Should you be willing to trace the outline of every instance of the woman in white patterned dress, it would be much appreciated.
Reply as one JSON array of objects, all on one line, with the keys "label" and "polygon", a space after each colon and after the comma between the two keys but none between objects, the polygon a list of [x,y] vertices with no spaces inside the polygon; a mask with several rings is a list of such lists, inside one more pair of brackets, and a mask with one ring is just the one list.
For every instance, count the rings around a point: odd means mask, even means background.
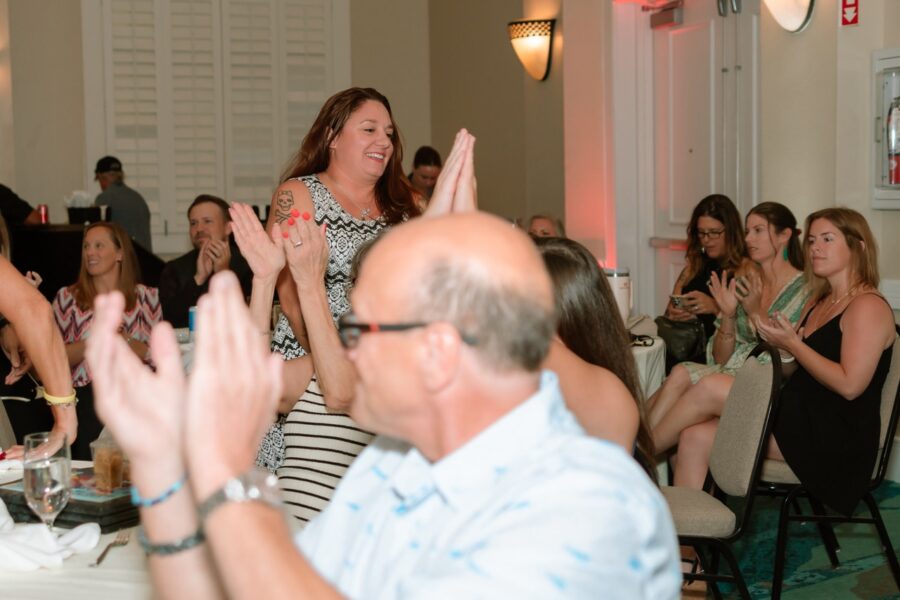
[{"label": "woman in white patterned dress", "polygon": [[[267,440],[275,442],[261,449],[259,462],[278,472],[287,503],[294,516],[305,522],[324,507],[345,470],[372,437],[358,428],[346,414],[354,394],[356,373],[344,356],[334,323],[349,310],[348,295],[351,262],[359,247],[384,229],[419,214],[409,183],[401,171],[402,144],[386,98],[373,89],[352,88],[335,95],[325,103],[273,196],[268,229],[274,236],[276,228],[290,238],[283,245],[289,267],[282,270],[277,286],[283,312],[274,332],[272,347],[290,361],[309,353],[311,357],[288,369],[291,390],[314,372],[309,384],[284,421],[284,454],[279,453],[278,426]],[[458,134],[442,178],[427,211],[431,215],[474,209],[475,197],[472,158],[473,137],[463,130]]]}]

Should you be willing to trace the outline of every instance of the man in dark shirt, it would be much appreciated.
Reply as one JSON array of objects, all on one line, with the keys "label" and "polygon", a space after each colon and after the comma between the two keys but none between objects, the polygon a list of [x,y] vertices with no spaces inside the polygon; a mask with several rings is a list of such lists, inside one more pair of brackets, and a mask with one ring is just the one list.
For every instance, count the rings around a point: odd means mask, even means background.
[{"label": "man in dark shirt", "polygon": [[164,319],[168,321],[175,327],[187,327],[189,307],[197,305],[198,298],[207,292],[209,280],[213,274],[226,269],[232,270],[240,282],[245,298],[251,294],[252,272],[231,238],[231,222],[227,202],[215,196],[203,194],[195,198],[188,210],[190,236],[194,249],[186,254],[167,263],[161,275],[159,289]]},{"label": "man in dark shirt", "polygon": [[40,213],[24,200],[17,195],[14,191],[4,185],[0,184],[0,212],[8,226],[23,224],[31,225],[40,223]]},{"label": "man in dark shirt", "polygon": [[110,156],[105,156],[98,161],[95,170],[95,178],[98,182],[102,191],[94,201],[97,206],[110,206],[110,220],[121,225],[133,239],[145,249],[152,252],[150,225],[151,216],[148,205],[142,196],[124,183],[124,174],[122,164],[117,158]]}]

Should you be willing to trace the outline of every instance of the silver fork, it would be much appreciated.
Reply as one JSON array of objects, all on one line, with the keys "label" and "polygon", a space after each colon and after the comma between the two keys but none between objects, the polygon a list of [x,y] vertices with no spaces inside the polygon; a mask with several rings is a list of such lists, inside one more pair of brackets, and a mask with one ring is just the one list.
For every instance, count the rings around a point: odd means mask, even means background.
[{"label": "silver fork", "polygon": [[98,567],[107,555],[110,550],[114,547],[124,546],[128,544],[130,537],[131,529],[121,529],[117,534],[115,539],[109,543],[97,559],[97,560],[89,565],[91,567]]}]

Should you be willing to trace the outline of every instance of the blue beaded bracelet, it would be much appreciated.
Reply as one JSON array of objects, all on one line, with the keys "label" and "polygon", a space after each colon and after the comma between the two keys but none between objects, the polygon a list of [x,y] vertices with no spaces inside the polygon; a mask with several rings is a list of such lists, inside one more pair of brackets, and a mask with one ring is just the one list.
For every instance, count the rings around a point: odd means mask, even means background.
[{"label": "blue beaded bracelet", "polygon": [[181,489],[185,484],[187,480],[187,472],[183,477],[177,481],[159,495],[153,498],[149,498],[145,499],[141,497],[136,487],[132,485],[130,489],[131,499],[131,503],[135,506],[147,508],[161,503],[169,498]]}]

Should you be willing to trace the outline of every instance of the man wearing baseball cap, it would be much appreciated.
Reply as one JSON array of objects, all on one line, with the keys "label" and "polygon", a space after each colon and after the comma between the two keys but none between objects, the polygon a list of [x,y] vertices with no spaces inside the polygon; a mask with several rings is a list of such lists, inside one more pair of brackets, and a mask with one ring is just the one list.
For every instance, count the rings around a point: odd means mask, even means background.
[{"label": "man wearing baseball cap", "polygon": [[99,183],[101,190],[94,203],[99,206],[105,205],[110,208],[110,220],[121,225],[135,241],[147,250],[152,252],[152,246],[150,230],[150,212],[146,202],[142,196],[124,183],[124,174],[121,161],[112,156],[106,156],[97,161],[95,172],[95,180]]}]

